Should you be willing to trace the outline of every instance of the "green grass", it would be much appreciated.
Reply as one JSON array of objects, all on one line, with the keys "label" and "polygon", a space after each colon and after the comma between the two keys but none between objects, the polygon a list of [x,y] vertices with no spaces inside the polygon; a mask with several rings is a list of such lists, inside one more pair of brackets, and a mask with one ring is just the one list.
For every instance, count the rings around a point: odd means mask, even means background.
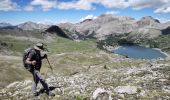
[{"label": "green grass", "polygon": [[59,63],[60,61],[60,64],[74,63],[75,64],[82,64],[86,65],[97,64],[103,63],[108,61],[108,58],[107,57],[103,55],[99,57],[98,58],[95,54],[91,53],[89,54],[87,53],[81,54],[77,53],[79,54],[67,54],[62,57],[62,59],[60,59]]},{"label": "green grass", "polygon": [[160,35],[160,36],[153,39],[144,39],[139,42],[139,44],[148,45],[151,47],[156,48],[161,48],[161,49],[165,48],[170,47],[170,43],[169,45],[170,39],[170,35]]},{"label": "green grass", "polygon": [[3,87],[7,85],[12,82],[17,81],[19,81],[30,77],[30,76],[29,72],[26,71],[22,65],[22,63],[20,61],[16,60],[2,60],[1,58],[0,63],[0,87]]},{"label": "green grass", "polygon": [[71,52],[96,52],[100,50],[96,47],[96,41],[94,40],[90,40],[78,41],[80,42],[70,40],[65,38],[59,37],[58,37],[53,41],[55,42],[49,43],[47,47],[48,47],[50,52],[53,53],[63,53],[68,52],[66,53]]},{"label": "green grass", "polygon": [[[47,44],[47,47],[50,51],[49,56],[51,62],[53,60],[52,55],[59,53],[74,53],[78,52],[78,54],[75,54],[71,55],[67,54],[66,56],[60,57],[60,59],[58,62],[56,61],[53,62],[57,62],[56,64],[52,64],[56,70],[60,69],[60,67],[62,72],[63,70],[63,66],[65,66],[65,64],[69,64],[71,65],[66,67],[64,71],[69,71],[70,73],[74,72],[74,70],[71,70],[70,72],[70,66],[76,66],[75,67],[75,71],[79,70],[80,69],[81,69],[79,65],[85,64],[98,63],[102,62],[103,59],[97,58],[97,57],[89,59],[90,54],[87,53],[92,53],[100,51],[97,49],[95,40],[90,40],[82,41],[78,42],[70,40],[65,38],[59,37],[58,37],[52,42]],[[23,80],[26,78],[32,78],[30,73],[25,70],[22,64],[22,60],[5,60],[1,59],[0,62],[0,81],[1,81],[0,85],[3,86],[4,86],[12,82],[19,80]],[[4,43],[7,45],[5,46],[0,46],[0,52],[3,53],[4,51],[11,52],[13,53],[9,55],[11,55],[20,56],[22,59],[22,54],[24,50],[25,49],[29,47],[33,46],[34,42],[27,41],[15,39],[10,37],[9,37],[4,36],[0,37],[0,43]],[[47,63],[45,59],[43,66],[42,67],[42,73],[46,73],[48,64]],[[79,56],[80,53],[82,53],[83,54]],[[55,60],[58,58],[56,56],[56,58]],[[88,54],[88,56],[85,55]]]},{"label": "green grass", "polygon": [[6,51],[12,52],[12,55],[17,55],[21,56],[23,51],[25,51],[23,50],[33,45],[34,43],[30,41],[18,40],[13,38],[7,37],[3,36],[5,37],[0,37],[0,44],[7,44],[4,46],[1,45],[0,48],[0,50],[1,52]]},{"label": "green grass", "polygon": [[5,35],[18,36],[30,37],[34,37],[37,38],[42,39],[42,35],[40,30],[28,30],[14,29],[0,29],[0,35],[5,36]]},{"label": "green grass", "polygon": [[[13,29],[0,29],[0,53],[3,53],[7,51],[8,52],[10,52],[10,54],[6,53],[9,55],[14,55],[21,56],[22,53],[24,49],[25,49],[33,45],[34,43],[35,45],[35,42],[28,40],[31,39],[31,38],[38,39],[43,39],[43,37],[41,33],[41,31],[37,30],[29,31],[29,30]],[[25,39],[21,40],[23,39],[16,39],[19,37],[25,37]],[[13,38],[13,36],[15,37],[17,38]],[[5,47],[4,45],[5,43]],[[27,38],[28,36],[28,39]]]}]

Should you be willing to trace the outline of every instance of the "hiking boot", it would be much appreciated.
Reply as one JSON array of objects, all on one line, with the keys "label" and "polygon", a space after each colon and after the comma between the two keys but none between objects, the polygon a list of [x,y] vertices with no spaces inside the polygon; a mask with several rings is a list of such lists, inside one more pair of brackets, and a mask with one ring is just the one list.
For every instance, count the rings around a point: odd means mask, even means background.
[{"label": "hiking boot", "polygon": [[45,93],[49,96],[55,96],[55,94],[51,92],[50,92]]},{"label": "hiking boot", "polygon": [[33,93],[33,96],[38,96],[39,94],[40,93],[37,92]]}]

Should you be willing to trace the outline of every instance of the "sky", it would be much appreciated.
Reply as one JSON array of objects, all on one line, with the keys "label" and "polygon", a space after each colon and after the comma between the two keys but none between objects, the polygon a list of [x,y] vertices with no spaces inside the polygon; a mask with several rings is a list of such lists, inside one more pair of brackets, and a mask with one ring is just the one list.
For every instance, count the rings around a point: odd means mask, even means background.
[{"label": "sky", "polygon": [[77,23],[85,19],[89,19],[90,18],[94,19],[103,14],[111,14],[121,16],[128,16],[136,19],[137,20],[145,16],[151,16],[163,22],[170,20],[170,0],[0,0],[0,22],[6,22],[15,25],[29,21],[46,24],[55,24],[69,22],[73,23]]}]

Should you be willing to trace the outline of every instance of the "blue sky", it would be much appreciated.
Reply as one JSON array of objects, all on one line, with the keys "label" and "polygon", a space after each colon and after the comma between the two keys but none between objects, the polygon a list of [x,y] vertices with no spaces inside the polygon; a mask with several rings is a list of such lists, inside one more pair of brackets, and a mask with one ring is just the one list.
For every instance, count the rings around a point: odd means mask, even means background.
[{"label": "blue sky", "polygon": [[0,22],[7,22],[16,25],[27,21],[31,21],[41,23],[51,23],[55,24],[65,22],[70,22],[75,23],[79,22],[84,19],[89,18],[96,18],[96,17],[101,15],[102,14],[110,14],[124,16],[128,16],[132,17],[136,19],[139,19],[144,16],[151,16],[155,18],[162,20],[160,21],[165,21],[170,20],[170,0],[0,0]]}]

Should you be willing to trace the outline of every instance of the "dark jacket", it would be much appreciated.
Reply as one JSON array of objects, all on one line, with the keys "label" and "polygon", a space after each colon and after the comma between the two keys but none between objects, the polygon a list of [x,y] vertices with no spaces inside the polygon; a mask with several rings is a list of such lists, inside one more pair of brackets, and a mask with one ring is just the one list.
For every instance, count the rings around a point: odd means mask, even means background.
[{"label": "dark jacket", "polygon": [[40,51],[33,49],[29,52],[27,59],[28,58],[30,58],[30,61],[34,61],[35,60],[36,61],[36,65],[29,64],[25,64],[32,70],[35,70],[33,69],[40,70],[41,69],[42,61],[43,58],[44,60],[44,57],[41,57]]}]

